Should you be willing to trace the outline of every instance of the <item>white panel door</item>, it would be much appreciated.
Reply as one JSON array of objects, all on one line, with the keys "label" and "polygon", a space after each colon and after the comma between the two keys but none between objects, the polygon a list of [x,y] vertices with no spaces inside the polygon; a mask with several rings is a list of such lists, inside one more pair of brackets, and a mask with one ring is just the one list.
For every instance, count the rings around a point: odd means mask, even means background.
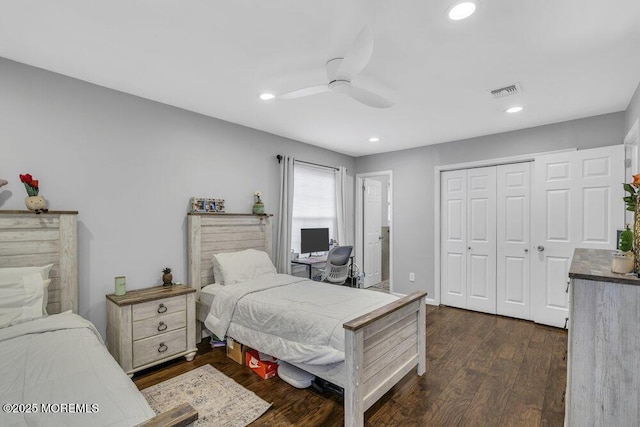
[{"label": "white panel door", "polygon": [[368,287],[380,283],[381,279],[381,216],[382,194],[381,196],[382,182],[366,178],[364,180],[364,206],[363,210],[364,236],[364,271],[365,275],[364,282],[364,287]]},{"label": "white panel door", "polygon": [[466,235],[467,231],[466,220],[466,170],[441,172],[441,300],[442,304],[454,307],[467,308],[467,293],[466,260],[467,256]]},{"label": "white panel door", "polygon": [[497,166],[497,308],[497,314],[524,319],[530,319],[530,251],[531,171],[531,163],[517,163]]},{"label": "white panel door", "polygon": [[616,230],[624,227],[623,183],[625,178],[624,171],[624,145],[606,147],[540,156],[536,157],[534,171],[532,261],[532,317],[536,322],[554,326],[563,327],[568,314],[568,273],[573,253],[575,248],[616,249]]},{"label": "white panel door", "polygon": [[467,261],[466,265],[467,291],[467,308],[472,310],[496,314],[496,167],[486,167],[467,170]]}]

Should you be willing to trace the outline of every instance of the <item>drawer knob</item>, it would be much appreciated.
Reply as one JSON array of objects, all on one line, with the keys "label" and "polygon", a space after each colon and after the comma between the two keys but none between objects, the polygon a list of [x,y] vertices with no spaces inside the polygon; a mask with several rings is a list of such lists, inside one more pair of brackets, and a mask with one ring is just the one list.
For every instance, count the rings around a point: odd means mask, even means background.
[{"label": "drawer knob", "polygon": [[167,351],[168,349],[168,348],[164,343],[160,343],[159,348],[158,346],[158,351],[159,353],[163,353]]},{"label": "drawer knob", "polygon": [[157,311],[160,314],[165,312],[169,309],[162,303],[160,303],[158,308]]},{"label": "drawer knob", "polygon": [[161,321],[158,326],[157,329],[160,333],[161,332],[167,329],[168,326],[162,321]]}]

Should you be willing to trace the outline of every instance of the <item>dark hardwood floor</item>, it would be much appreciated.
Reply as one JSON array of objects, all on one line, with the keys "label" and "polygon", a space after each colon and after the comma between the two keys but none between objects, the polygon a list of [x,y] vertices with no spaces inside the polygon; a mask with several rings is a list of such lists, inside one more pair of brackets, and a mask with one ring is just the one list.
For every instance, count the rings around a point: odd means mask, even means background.
[{"label": "dark hardwood floor", "polygon": [[[423,377],[418,377],[413,370],[366,412],[365,422],[370,426],[562,426],[564,418],[563,394],[566,382],[566,363],[567,335],[566,331],[524,321],[452,308],[427,306],[427,371]],[[302,390],[293,388],[278,378],[263,380],[250,370],[226,357],[224,348],[212,350],[204,340],[193,362],[186,362],[184,358],[138,374],[133,378],[139,390],[208,363],[273,405],[253,426],[343,426],[343,398],[330,393],[319,394],[311,388]]]}]

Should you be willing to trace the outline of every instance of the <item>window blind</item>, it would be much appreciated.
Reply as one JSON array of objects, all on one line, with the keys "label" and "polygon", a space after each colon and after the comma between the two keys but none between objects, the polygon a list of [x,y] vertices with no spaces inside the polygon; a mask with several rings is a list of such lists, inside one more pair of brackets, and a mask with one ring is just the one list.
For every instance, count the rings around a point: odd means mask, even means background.
[{"label": "window blind", "polygon": [[329,237],[335,240],[337,229],[335,183],[335,170],[299,163],[294,164],[294,188],[292,222],[292,239],[291,246],[294,252],[300,253],[301,241],[301,228],[329,228]]}]

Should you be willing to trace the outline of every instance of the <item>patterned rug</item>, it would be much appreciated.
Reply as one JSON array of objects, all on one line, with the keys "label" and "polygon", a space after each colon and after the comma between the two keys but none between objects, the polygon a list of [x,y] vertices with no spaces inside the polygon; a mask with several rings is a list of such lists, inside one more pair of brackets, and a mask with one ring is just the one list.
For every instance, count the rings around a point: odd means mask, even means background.
[{"label": "patterned rug", "polygon": [[196,369],[153,386],[147,388],[141,391],[151,407],[157,414],[172,408],[181,403],[188,402],[198,411],[199,417],[193,426],[210,426],[243,427],[251,423],[263,414],[271,405],[260,398],[254,393],[246,389],[214,368],[210,365],[205,365]]}]

